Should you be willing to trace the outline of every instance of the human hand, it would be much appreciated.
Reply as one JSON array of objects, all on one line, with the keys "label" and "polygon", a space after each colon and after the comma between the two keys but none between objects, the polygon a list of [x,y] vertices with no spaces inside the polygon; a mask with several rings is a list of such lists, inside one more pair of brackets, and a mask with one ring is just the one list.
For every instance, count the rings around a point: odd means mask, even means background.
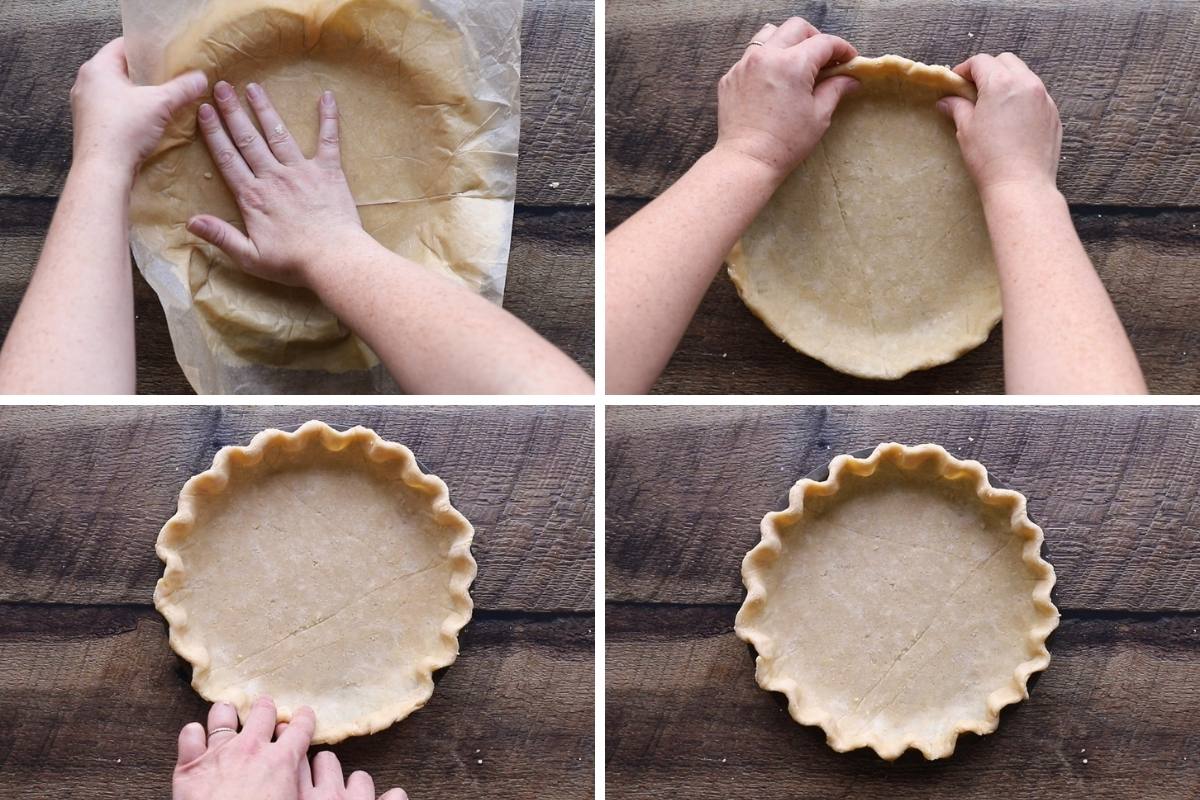
[{"label": "human hand", "polygon": [[71,95],[74,124],[74,155],[76,163],[92,159],[128,172],[131,177],[141,163],[154,152],[173,115],[200,98],[208,88],[208,81],[203,72],[190,72],[159,86],[140,87],[134,84],[129,77],[124,38],[118,38],[104,47],[80,68]]},{"label": "human hand", "polygon": [[777,27],[768,23],[753,40],[764,44],[750,44],[741,58],[719,82],[718,137],[716,149],[737,153],[767,166],[777,181],[782,181],[814,148],[829,126],[831,118],[841,98],[858,87],[860,82],[848,76],[835,76],[816,83],[818,72],[830,63],[847,61],[857,55],[857,50],[841,38],[820,32],[805,20],[795,16]]},{"label": "human hand", "polygon": [[[198,723],[189,723],[179,735],[178,758],[173,781],[173,800],[375,800],[373,780],[365,772],[354,772],[344,784],[339,762],[331,752],[318,753],[310,767],[306,754],[315,726],[315,718],[311,709],[301,708],[289,723],[276,723],[276,709],[270,698],[260,698],[254,705],[241,732],[237,733],[238,717],[232,705],[218,703],[210,710],[207,729]],[[407,800],[407,794],[401,789],[392,789],[379,800]]]},{"label": "human hand", "polygon": [[981,194],[1005,184],[1055,188],[1061,147],[1062,127],[1057,107],[1040,79],[1014,54],[1005,52],[996,57],[984,54],[976,55],[954,68],[955,72],[974,82],[978,90],[978,99],[975,103],[960,97],[947,97],[938,101],[937,108],[953,118],[966,164]]},{"label": "human hand", "polygon": [[320,140],[315,159],[306,159],[260,85],[249,84],[246,95],[268,140],[258,133],[230,84],[220,82],[214,90],[220,114],[206,103],[199,109],[199,124],[214,160],[236,198],[247,232],[208,214],[190,219],[187,230],[222,250],[238,267],[261,278],[293,286],[310,286],[313,268],[349,239],[366,236],[341,164],[338,110],[332,93],[327,92],[320,101]]}]

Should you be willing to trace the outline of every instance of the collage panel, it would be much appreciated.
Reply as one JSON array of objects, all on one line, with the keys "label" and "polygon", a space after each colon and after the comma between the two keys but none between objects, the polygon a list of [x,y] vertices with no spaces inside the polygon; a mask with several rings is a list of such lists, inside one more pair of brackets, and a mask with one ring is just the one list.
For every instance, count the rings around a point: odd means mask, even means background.
[{"label": "collage panel", "polygon": [[0,67],[6,77],[0,100],[9,111],[0,121],[0,394],[146,395],[594,395],[595,342],[595,3],[581,0],[51,0],[6,3],[0,11]]},{"label": "collage panel", "polygon": [[1082,798],[1192,797],[1200,790],[1195,751],[1200,665],[1196,588],[1200,557],[1200,458],[1196,457],[1200,410],[1194,407],[769,407],[629,406],[608,409],[606,424],[606,782],[608,798],[730,797],[992,798],[1002,796]]},{"label": "collage panel", "polygon": [[[323,798],[542,797],[547,785],[561,798],[591,798],[594,766],[594,415],[587,407],[186,407],[7,407],[0,416],[0,797],[177,798]],[[312,772],[302,758],[312,737]]]},{"label": "collage panel", "polygon": [[1180,800],[1200,798],[1200,153],[1198,0],[726,2],[709,0],[18,0],[0,4],[0,580],[0,800],[434,800],[746,800],[750,798]]},{"label": "collage panel", "polygon": [[605,160],[608,393],[613,394],[709,395],[1194,394],[1200,391],[1200,216],[1200,134],[1194,112],[1200,29],[1193,4],[1173,2],[852,2],[731,3],[703,0],[662,4],[609,0],[606,4]]}]

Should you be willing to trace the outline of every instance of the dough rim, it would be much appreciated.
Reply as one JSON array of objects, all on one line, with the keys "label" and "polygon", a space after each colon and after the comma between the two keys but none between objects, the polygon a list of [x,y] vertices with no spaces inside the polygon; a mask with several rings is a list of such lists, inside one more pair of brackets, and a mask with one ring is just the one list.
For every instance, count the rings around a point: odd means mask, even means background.
[{"label": "dough rim", "polygon": [[973,101],[977,99],[975,85],[946,66],[927,64],[896,55],[889,54],[876,57],[857,56],[847,62],[823,69],[818,73],[818,81],[832,76],[846,75],[862,80],[900,78]]},{"label": "dough rim", "polygon": [[[270,428],[255,435],[248,446],[225,446],[215,455],[212,467],[188,479],[180,493],[177,513],[160,529],[155,552],[166,566],[154,592],[155,607],[169,623],[169,647],[193,667],[192,687],[209,702],[229,702],[237,708],[240,720],[244,723],[255,699],[239,689],[216,690],[208,681],[212,661],[206,644],[189,625],[186,609],[172,599],[173,592],[184,583],[187,575],[180,552],[194,532],[197,512],[211,497],[223,493],[230,483],[234,466],[256,466],[270,452],[296,453],[316,444],[333,453],[357,445],[362,445],[368,463],[400,462],[402,469],[401,477],[407,486],[426,492],[436,520],[454,531],[447,558],[451,566],[449,589],[453,610],[443,621],[439,633],[440,649],[425,655],[420,670],[425,688],[420,697],[381,708],[352,722],[326,730],[313,744],[333,744],[353,736],[367,735],[386,729],[425,705],[434,692],[433,673],[454,663],[458,654],[458,634],[470,620],[474,609],[469,589],[478,569],[470,550],[474,534],[473,525],[450,503],[448,486],[437,476],[424,473],[409,447],[382,439],[375,431],[359,425],[341,432],[320,421],[309,421],[292,433]],[[290,721],[291,714],[279,713],[279,721]]]},{"label": "dough rim", "polygon": [[[974,331],[963,331],[956,344],[937,351],[930,350],[924,359],[911,363],[883,369],[869,369],[847,361],[835,350],[831,355],[783,331],[769,319],[767,314],[752,301],[748,281],[741,273],[746,267],[746,257],[740,237],[726,259],[727,271],[743,303],[774,335],[797,351],[817,360],[836,371],[866,380],[899,380],[910,374],[951,363],[982,345],[1002,318],[1002,308],[998,307],[992,315],[981,319],[982,324]],[[927,64],[896,55],[885,55],[872,58],[857,56],[846,63],[826,68],[818,74],[818,80],[838,75],[847,75],[862,80],[901,78],[974,101],[978,98],[974,84],[945,66]]]},{"label": "dough rim", "polygon": [[[1027,516],[1026,498],[1019,492],[991,487],[985,467],[977,461],[957,459],[938,444],[907,446],[893,442],[879,444],[867,458],[839,454],[829,465],[829,476],[821,482],[803,478],[790,489],[788,509],[766,513],[761,523],[761,540],[743,559],[741,572],[747,595],[735,619],[735,634],[756,648],[756,680],[761,688],[786,695],[790,717],[802,724],[819,726],[825,731],[828,745],[838,753],[869,747],[886,761],[893,761],[910,748],[920,749],[928,761],[951,756],[960,734],[969,732],[984,735],[996,731],[1002,708],[1028,698],[1027,681],[1032,674],[1046,669],[1052,660],[1045,641],[1059,624],[1059,613],[1050,596],[1057,579],[1053,566],[1040,557],[1045,532]],[[1039,622],[1025,633],[1026,644],[1033,656],[1015,666],[1010,684],[990,692],[986,699],[987,714],[979,718],[961,718],[950,721],[939,748],[923,749],[914,738],[888,738],[872,734],[849,736],[840,734],[834,716],[820,706],[820,700],[790,677],[765,678],[772,660],[761,655],[771,642],[770,636],[756,626],[765,605],[767,592],[763,574],[779,558],[782,548],[780,528],[798,521],[803,515],[806,498],[832,496],[840,490],[843,475],[872,476],[882,462],[888,462],[901,467],[934,459],[940,476],[968,476],[982,505],[1010,510],[1010,524],[1014,533],[1024,539],[1022,561],[1037,578],[1032,593],[1033,606],[1039,614]]]}]

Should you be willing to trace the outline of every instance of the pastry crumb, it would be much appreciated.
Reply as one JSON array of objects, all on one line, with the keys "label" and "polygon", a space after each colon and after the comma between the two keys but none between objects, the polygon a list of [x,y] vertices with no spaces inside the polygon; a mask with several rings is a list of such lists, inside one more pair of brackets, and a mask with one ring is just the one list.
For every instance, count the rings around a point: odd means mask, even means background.
[{"label": "pastry crumb", "polygon": [[554,181],[549,183],[549,187],[553,189],[558,189],[561,185],[561,183],[557,181]]},{"label": "pastry crumb", "polygon": [[483,760],[484,759],[477,759],[477,763],[478,765],[482,765],[484,763]]},{"label": "pastry crumb", "polygon": [[203,177],[207,180],[212,180],[214,175],[210,172],[206,172]]}]

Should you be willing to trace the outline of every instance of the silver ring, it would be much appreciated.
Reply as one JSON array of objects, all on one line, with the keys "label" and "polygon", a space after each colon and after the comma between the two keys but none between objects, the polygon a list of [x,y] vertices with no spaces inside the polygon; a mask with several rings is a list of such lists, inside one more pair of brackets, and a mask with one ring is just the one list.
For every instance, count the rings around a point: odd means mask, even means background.
[{"label": "silver ring", "polygon": [[751,40],[747,46],[765,46],[764,42],[757,40]]},{"label": "silver ring", "polygon": [[210,731],[208,735],[211,737],[219,733],[227,732],[235,734],[237,733],[236,729],[228,727],[220,727]]}]

